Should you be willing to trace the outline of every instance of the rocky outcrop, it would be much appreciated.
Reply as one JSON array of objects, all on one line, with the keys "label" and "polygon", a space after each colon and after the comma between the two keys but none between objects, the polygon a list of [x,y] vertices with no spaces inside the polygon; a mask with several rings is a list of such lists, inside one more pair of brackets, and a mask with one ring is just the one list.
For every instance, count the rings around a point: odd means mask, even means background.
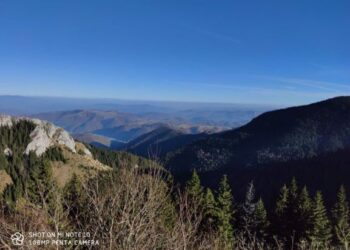
[{"label": "rocky outcrop", "polygon": [[10,157],[14,154],[13,153],[11,149],[9,148],[5,148],[4,151],[5,156]]},{"label": "rocky outcrop", "polygon": [[91,152],[86,148],[83,149],[84,154],[92,158],[93,156]]},{"label": "rocky outcrop", "polygon": [[36,125],[35,129],[31,132],[30,137],[31,137],[31,141],[27,146],[24,153],[27,154],[32,151],[36,153],[36,155],[40,156],[50,147],[54,145],[62,145],[66,147],[71,151],[75,153],[76,152],[75,143],[74,139],[70,136],[68,132],[67,132],[61,128],[56,126],[51,123],[37,119],[33,119],[24,117],[13,117],[5,115],[0,115],[0,126],[6,126],[11,127],[15,123],[24,120],[30,121]]},{"label": "rocky outcrop", "polygon": [[13,118],[10,116],[4,115],[0,115],[0,127],[5,126],[11,127],[13,123]]}]

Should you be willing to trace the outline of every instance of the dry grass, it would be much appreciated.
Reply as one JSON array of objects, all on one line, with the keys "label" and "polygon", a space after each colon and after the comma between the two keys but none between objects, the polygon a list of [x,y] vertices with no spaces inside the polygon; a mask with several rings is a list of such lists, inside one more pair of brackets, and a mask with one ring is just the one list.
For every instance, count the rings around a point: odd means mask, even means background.
[{"label": "dry grass", "polygon": [[7,174],[5,170],[0,170],[0,194],[2,193],[6,186],[12,184],[12,180],[10,176]]},{"label": "dry grass", "polygon": [[82,155],[68,151],[67,149],[62,148],[64,156],[66,160],[66,163],[60,162],[52,162],[53,176],[59,186],[62,187],[69,181],[74,174],[75,174],[84,180],[91,177],[95,176],[100,171],[105,171],[112,170],[110,167],[103,164],[87,155]]}]

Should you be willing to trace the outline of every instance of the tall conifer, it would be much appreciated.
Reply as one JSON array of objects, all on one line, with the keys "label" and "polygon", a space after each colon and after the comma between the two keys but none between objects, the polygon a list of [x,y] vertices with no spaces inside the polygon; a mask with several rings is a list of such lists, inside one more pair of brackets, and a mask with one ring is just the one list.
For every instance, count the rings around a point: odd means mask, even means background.
[{"label": "tall conifer", "polygon": [[222,245],[223,248],[228,249],[232,249],[234,244],[233,229],[232,223],[233,217],[233,198],[230,186],[229,186],[227,177],[228,176],[224,175],[220,183],[219,189],[218,200],[218,228]]},{"label": "tall conifer", "polygon": [[333,211],[334,227],[335,234],[337,238],[337,239],[344,247],[347,250],[349,249],[350,237],[349,212],[349,205],[347,201],[346,194],[346,192],[344,186],[341,186],[338,193],[337,198],[337,202],[334,207],[332,213]]},{"label": "tall conifer", "polygon": [[297,234],[298,239],[302,239],[306,238],[306,234],[310,229],[312,206],[312,201],[309,195],[309,194],[308,190],[306,186],[304,186],[299,195],[297,205],[297,217],[296,215],[297,226],[296,230],[298,235]]},{"label": "tall conifer", "polygon": [[254,210],[255,228],[256,236],[261,239],[266,237],[268,232],[269,222],[267,216],[267,212],[264,205],[263,200],[260,198],[256,204],[255,211]]},{"label": "tall conifer", "polygon": [[207,228],[208,226],[211,230],[215,225],[215,221],[217,220],[217,203],[214,195],[210,188],[207,188],[205,193],[204,204],[204,210],[205,222]]},{"label": "tall conifer", "polygon": [[203,188],[201,185],[200,178],[195,169],[194,169],[192,173],[192,175],[191,179],[187,182],[186,189],[190,199],[194,202],[199,203],[202,207],[204,197]]},{"label": "tall conifer", "polygon": [[308,233],[308,237],[310,240],[313,246],[317,248],[322,248],[326,246],[329,242],[332,236],[331,233],[331,229],[329,220],[327,216],[327,212],[323,201],[322,195],[320,191],[318,191],[315,196],[315,197],[312,210],[312,215],[311,228],[309,232]]},{"label": "tall conifer", "polygon": [[276,234],[283,238],[288,237],[289,237],[289,232],[287,231],[288,227],[287,228],[288,222],[288,216],[287,211],[289,199],[289,190],[287,186],[285,185],[284,184],[280,190],[279,196],[276,203],[275,214],[276,219],[274,223],[274,230]]}]

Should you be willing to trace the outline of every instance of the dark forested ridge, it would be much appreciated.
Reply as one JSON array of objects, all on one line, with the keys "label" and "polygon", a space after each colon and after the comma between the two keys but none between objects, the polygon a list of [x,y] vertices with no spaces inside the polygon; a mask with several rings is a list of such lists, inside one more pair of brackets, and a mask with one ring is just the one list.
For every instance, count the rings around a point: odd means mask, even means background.
[{"label": "dark forested ridge", "polygon": [[167,165],[175,171],[186,171],[193,168],[205,171],[217,169],[225,167],[236,168],[243,167],[247,168],[269,163],[311,158],[327,152],[334,152],[350,145],[350,97],[340,97],[309,105],[268,112],[259,116],[246,125],[233,130],[209,136],[208,138],[189,145],[182,150],[176,153],[168,160]]},{"label": "dark forested ridge", "polygon": [[309,185],[311,190],[323,189],[327,201],[334,199],[334,191],[340,183],[349,186],[350,172],[350,161],[349,157],[350,147],[350,97],[340,97],[305,106],[295,107],[265,113],[254,119],[246,125],[237,129],[209,136],[205,139],[196,141],[180,150],[167,155],[166,166],[180,180],[185,180],[189,176],[191,169],[197,169],[205,184],[213,186],[223,174],[227,174],[230,182],[238,196],[243,196],[244,188],[250,180],[255,180],[258,192],[267,198],[278,191],[279,186],[295,177],[303,183]]},{"label": "dark forested ridge", "polygon": [[[254,181],[257,193],[263,198],[267,206],[274,204],[276,196],[281,186],[285,183],[290,182],[293,178],[297,179],[300,185],[307,185],[312,194],[317,190],[322,190],[327,205],[333,203],[335,199],[335,194],[340,185],[344,185],[350,191],[350,172],[349,168],[350,164],[350,149],[349,148],[326,154],[308,159],[291,161],[287,162],[262,165],[254,169],[238,168],[240,169],[223,168],[219,170],[199,173],[204,184],[216,189],[218,181],[223,174],[227,174],[235,196],[239,200],[244,199],[245,187],[250,181]],[[186,179],[190,176],[181,174],[176,177],[182,180]]]}]

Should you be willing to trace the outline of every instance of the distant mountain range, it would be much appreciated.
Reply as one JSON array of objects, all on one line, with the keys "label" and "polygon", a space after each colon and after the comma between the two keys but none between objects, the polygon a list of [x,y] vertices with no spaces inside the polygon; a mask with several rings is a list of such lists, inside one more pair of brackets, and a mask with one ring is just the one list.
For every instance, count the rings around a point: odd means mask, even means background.
[{"label": "distant mountain range", "polygon": [[172,120],[168,118],[164,119],[152,119],[143,115],[139,115],[114,111],[84,110],[75,110],[71,111],[64,111],[36,114],[33,117],[49,121],[64,128],[72,134],[79,134],[80,139],[85,137],[81,135],[86,133],[95,135],[126,143],[140,136],[162,127],[167,126],[187,134],[212,133],[222,131],[229,128],[210,125],[193,125],[182,120],[175,118]]},{"label": "distant mountain range", "polygon": [[113,111],[78,110],[71,111],[65,111],[44,113],[32,115],[37,118],[49,121],[64,128],[68,131],[73,134],[90,133],[104,136],[123,141],[127,141],[145,133],[149,132],[157,127],[150,120],[138,117],[137,115]]},{"label": "distant mountain range", "polygon": [[[10,115],[24,115],[49,121],[69,131],[75,139],[101,147],[116,149],[134,149],[133,140],[139,141],[144,139],[145,135],[148,139],[152,135],[157,135],[162,128],[166,127],[175,131],[179,136],[179,142],[189,143],[198,136],[190,136],[196,134],[211,134],[238,127],[248,122],[253,118],[265,111],[274,108],[268,106],[233,104],[199,103],[146,101],[133,101],[109,99],[90,99],[46,97],[4,96],[0,96],[0,112],[6,113]],[[170,147],[168,143],[159,145],[166,148],[156,150],[165,154],[170,149],[174,150],[182,147],[184,143],[178,143],[173,136],[170,144],[177,147]],[[154,138],[149,141],[160,141]]]},{"label": "distant mountain range", "polygon": [[260,105],[236,104],[204,103],[153,101],[134,101],[130,100],[81,98],[45,97],[0,95],[0,112],[11,115],[31,115],[41,113],[48,113],[61,111],[78,110],[117,111],[123,113],[134,114],[147,119],[166,122],[167,120],[173,122],[176,120],[180,123],[186,122],[196,125],[211,125],[232,127],[236,127],[245,123],[264,111],[276,109],[276,106]]}]

